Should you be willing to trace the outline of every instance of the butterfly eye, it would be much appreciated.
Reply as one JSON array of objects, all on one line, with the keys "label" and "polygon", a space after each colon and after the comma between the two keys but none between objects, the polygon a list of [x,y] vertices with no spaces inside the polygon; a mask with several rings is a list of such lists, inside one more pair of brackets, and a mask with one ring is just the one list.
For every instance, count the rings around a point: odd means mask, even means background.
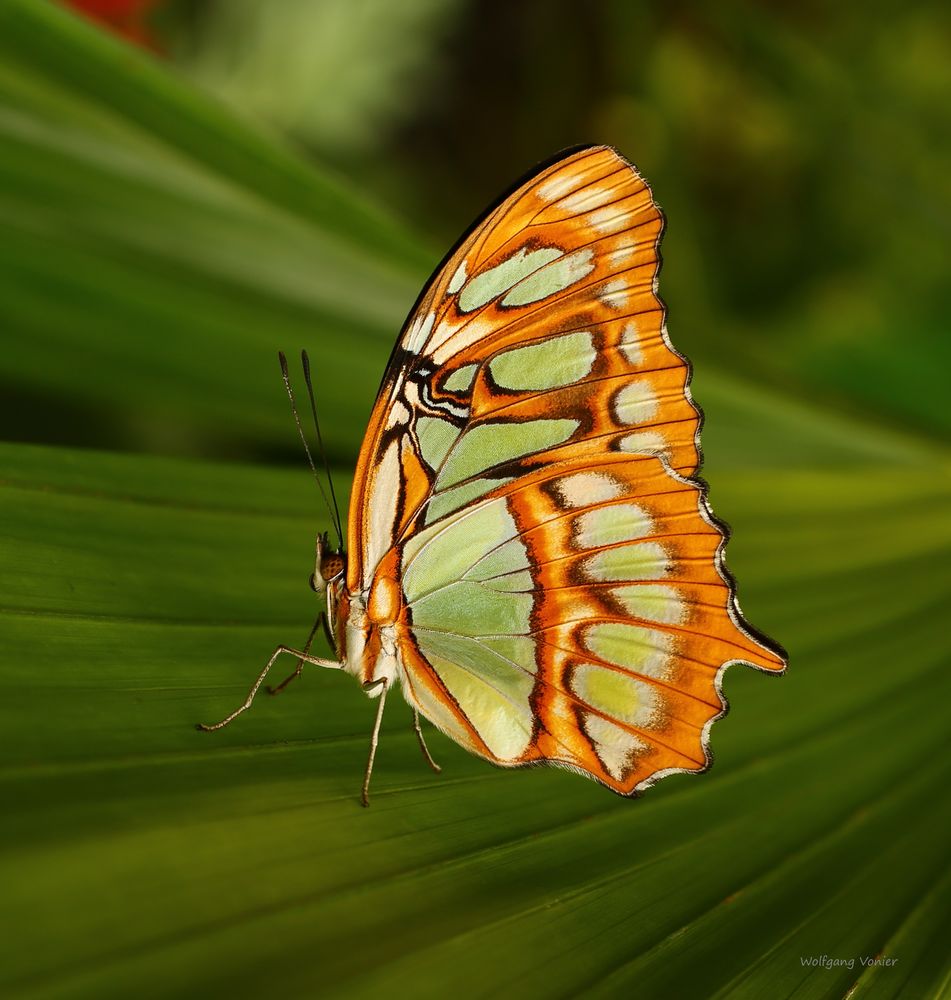
[{"label": "butterfly eye", "polygon": [[345,567],[344,558],[341,553],[331,553],[322,557],[319,566],[319,572],[323,581],[328,582],[334,579],[342,573]]}]

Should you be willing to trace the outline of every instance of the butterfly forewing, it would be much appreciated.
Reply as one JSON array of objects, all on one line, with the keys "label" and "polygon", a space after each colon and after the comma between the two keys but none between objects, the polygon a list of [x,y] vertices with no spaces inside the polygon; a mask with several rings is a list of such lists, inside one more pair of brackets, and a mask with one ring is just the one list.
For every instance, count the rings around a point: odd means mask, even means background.
[{"label": "butterfly forewing", "polygon": [[[405,328],[388,368],[360,456],[350,521],[349,589],[397,645],[406,697],[460,744],[500,764],[552,761],[579,769],[626,794],[673,770],[703,770],[709,722],[724,711],[718,676],[727,662],[742,661],[772,672],[784,668],[782,655],[742,622],[720,561],[724,533],[713,519],[697,481],[699,413],[689,397],[689,367],[667,340],[663,306],[655,291],[663,218],[637,171],[613,150],[599,146],[568,155],[525,182],[468,235],[435,276]],[[382,586],[390,593],[399,585],[383,616],[372,613]]]}]

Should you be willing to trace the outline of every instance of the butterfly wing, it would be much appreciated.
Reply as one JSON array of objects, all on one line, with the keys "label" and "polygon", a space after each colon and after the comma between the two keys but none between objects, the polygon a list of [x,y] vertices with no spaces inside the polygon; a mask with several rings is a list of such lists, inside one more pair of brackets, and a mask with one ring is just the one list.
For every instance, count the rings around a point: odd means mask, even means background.
[{"label": "butterfly wing", "polygon": [[[472,751],[506,766],[548,761],[574,767],[627,795],[669,771],[706,768],[708,725],[724,711],[719,679],[724,666],[738,660],[771,672],[784,669],[783,653],[744,624],[720,558],[725,534],[710,513],[697,474],[700,414],[689,397],[689,365],[669,344],[656,284],[663,219],[647,186],[630,164],[608,147],[592,147],[566,155],[522,184],[469,233],[432,279],[405,328],[387,370],[361,452],[351,510],[348,588],[375,621],[385,621],[398,648],[405,694],[434,723]],[[372,612],[385,590],[387,613]]]}]

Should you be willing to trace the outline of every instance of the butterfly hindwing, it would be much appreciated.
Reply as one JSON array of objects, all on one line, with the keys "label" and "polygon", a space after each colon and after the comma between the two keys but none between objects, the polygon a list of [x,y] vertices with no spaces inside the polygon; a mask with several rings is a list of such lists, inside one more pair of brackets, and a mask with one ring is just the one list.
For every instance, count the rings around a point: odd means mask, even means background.
[{"label": "butterfly hindwing", "polygon": [[656,284],[663,219],[640,175],[612,149],[596,147],[570,154],[526,181],[468,235],[433,278],[408,323],[391,360],[361,452],[351,510],[348,589],[370,607],[383,582],[398,580],[400,599],[389,618],[407,699],[459,743],[496,762],[511,765],[547,760],[579,769],[626,794],[671,771],[705,768],[708,724],[724,710],[718,679],[725,664],[739,660],[772,672],[784,668],[783,657],[742,622],[720,559],[724,538],[697,482],[699,413],[689,397],[689,367],[669,344]]}]

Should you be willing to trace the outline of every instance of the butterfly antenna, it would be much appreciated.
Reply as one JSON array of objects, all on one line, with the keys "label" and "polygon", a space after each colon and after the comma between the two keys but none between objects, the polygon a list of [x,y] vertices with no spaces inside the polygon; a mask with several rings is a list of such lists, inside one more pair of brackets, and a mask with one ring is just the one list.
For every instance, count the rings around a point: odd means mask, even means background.
[{"label": "butterfly antenna", "polygon": [[301,355],[302,365],[310,402],[311,410],[315,426],[318,443],[330,490],[335,517],[335,525],[339,543],[342,550],[343,542],[339,509],[334,489],[330,467],[322,438],[318,417],[315,395],[311,375],[309,359],[306,350],[302,350]]},{"label": "butterfly antenna", "polygon": [[294,420],[308,460],[322,497],[339,536],[340,532],[339,525],[335,519],[335,514],[318,473],[309,447],[307,443],[294,396],[290,383],[287,361],[283,351],[278,351],[282,377],[292,410]]}]

